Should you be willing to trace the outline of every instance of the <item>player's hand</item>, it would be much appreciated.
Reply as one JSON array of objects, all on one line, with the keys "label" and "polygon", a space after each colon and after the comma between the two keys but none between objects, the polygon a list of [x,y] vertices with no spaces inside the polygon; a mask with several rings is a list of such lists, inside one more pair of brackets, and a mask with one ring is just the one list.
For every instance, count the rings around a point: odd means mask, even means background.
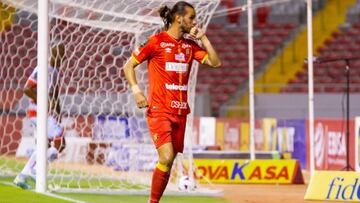
[{"label": "player's hand", "polygon": [[191,27],[190,34],[189,32],[190,37],[197,40],[197,39],[201,39],[205,34],[205,32],[201,29],[196,26],[195,25],[192,29]]},{"label": "player's hand", "polygon": [[135,94],[134,95],[135,101],[138,107],[138,108],[142,109],[140,108],[145,108],[149,106],[147,102],[147,100],[144,94],[142,93],[144,92],[139,92]]}]

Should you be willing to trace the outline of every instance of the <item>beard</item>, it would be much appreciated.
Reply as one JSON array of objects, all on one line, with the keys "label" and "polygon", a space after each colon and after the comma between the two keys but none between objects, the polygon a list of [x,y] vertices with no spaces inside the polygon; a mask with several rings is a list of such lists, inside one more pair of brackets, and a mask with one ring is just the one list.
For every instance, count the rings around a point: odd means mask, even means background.
[{"label": "beard", "polygon": [[184,25],[186,24],[182,22],[180,26],[181,31],[184,33],[189,34],[192,27]]}]

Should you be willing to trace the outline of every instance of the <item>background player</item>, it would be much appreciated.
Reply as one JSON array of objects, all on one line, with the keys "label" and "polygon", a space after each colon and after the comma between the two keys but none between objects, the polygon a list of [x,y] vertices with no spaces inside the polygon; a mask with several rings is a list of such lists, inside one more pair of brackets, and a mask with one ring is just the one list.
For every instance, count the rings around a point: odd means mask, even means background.
[{"label": "background player", "polygon": [[[63,136],[63,128],[59,125],[60,119],[60,111],[58,79],[58,70],[61,66],[65,53],[65,49],[63,44],[59,44],[52,47],[51,48],[50,66],[48,67],[49,103],[48,130],[49,148],[47,154],[49,163],[53,161],[57,158],[59,152],[63,150],[65,146],[65,141]],[[24,93],[30,100],[30,104],[27,111],[27,115],[30,120],[35,130],[37,125],[36,117],[37,111],[36,113],[37,85],[37,69],[36,67],[30,76],[27,81],[24,88]],[[14,181],[15,184],[24,189],[31,189],[31,185],[27,184],[29,179],[35,181],[35,177],[36,171],[35,172],[36,161],[36,151],[34,151],[22,171],[16,177]]]},{"label": "background player", "polygon": [[[133,52],[132,56],[127,62],[124,67],[124,72],[133,92],[136,104],[140,108],[148,107],[147,112],[147,118],[149,129],[159,155],[159,160],[153,174],[150,198],[149,203],[155,203],[159,202],[168,182],[173,161],[179,151],[182,154],[184,146],[184,138],[186,123],[186,116],[190,111],[187,101],[187,87],[193,59],[213,67],[219,67],[221,64],[219,57],[208,39],[202,30],[197,27],[196,18],[196,14],[193,6],[187,2],[181,1],[175,4],[172,8],[162,7],[159,11],[165,25],[165,31],[157,34],[149,38],[147,42]],[[134,69],[136,66],[144,61],[148,61],[149,93],[148,101],[138,86]],[[204,49],[199,46],[195,41],[201,41]]]}]

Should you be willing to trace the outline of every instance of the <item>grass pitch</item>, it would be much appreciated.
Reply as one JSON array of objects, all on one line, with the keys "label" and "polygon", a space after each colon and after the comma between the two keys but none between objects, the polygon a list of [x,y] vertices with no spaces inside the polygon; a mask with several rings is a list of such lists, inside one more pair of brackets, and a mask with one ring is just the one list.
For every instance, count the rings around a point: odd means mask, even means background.
[{"label": "grass pitch", "polygon": [[[88,203],[146,203],[148,200],[148,196],[142,195],[108,195],[90,194],[68,193],[51,193],[59,197],[57,198],[46,195],[39,194],[31,190],[24,190],[12,184],[13,178],[0,178],[0,203],[63,203],[67,202]],[[165,196],[161,199],[161,203],[231,203],[222,198],[208,197]],[[116,185],[113,180],[104,180],[100,181],[94,180],[84,180],[73,182],[67,182],[66,185],[62,185],[60,180],[54,179],[47,180],[50,182],[57,183],[64,187],[72,187],[77,188],[80,183],[82,188],[87,188],[89,184],[92,187],[107,187],[112,188],[112,185]],[[14,160],[10,158],[0,157],[0,166],[5,165],[7,166],[7,170],[14,172],[19,171],[23,168],[25,161]],[[135,189],[138,188],[144,188],[144,186],[138,185],[128,184],[125,182],[121,182],[122,187]],[[60,170],[62,174],[76,174],[81,172],[69,170]],[[55,174],[56,170],[50,170],[48,174]],[[61,197],[67,198],[71,201],[60,199]],[[0,170],[4,170],[4,168],[0,168]],[[32,184],[33,188],[34,184]]]},{"label": "grass pitch", "polygon": [[[65,200],[58,198],[52,197],[45,195],[39,194],[31,190],[24,190],[15,186],[16,185],[11,185],[12,179],[8,178],[0,178],[0,202],[3,203],[62,203],[70,202],[93,203],[104,203],[102,202],[111,203],[146,203],[148,199],[148,196],[136,195],[101,195],[95,194],[57,193],[53,193],[58,196],[61,197],[69,198],[70,201]],[[175,196],[164,196],[161,201],[161,203],[201,203],[231,203],[221,198],[209,197],[197,197]]]}]

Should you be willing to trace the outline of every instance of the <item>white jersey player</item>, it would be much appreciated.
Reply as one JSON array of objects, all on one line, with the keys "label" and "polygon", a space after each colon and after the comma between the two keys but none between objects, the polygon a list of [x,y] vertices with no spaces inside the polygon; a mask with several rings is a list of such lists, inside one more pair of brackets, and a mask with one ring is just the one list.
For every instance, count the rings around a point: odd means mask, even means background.
[{"label": "white jersey player", "polygon": [[[50,66],[48,67],[49,105],[49,112],[47,124],[48,126],[48,130],[47,135],[50,143],[47,154],[48,156],[48,161],[50,162],[54,161],[57,157],[59,152],[63,150],[65,146],[65,140],[63,136],[63,128],[59,125],[60,115],[60,108],[58,96],[59,91],[57,81],[58,83],[58,67],[60,67],[64,54],[64,46],[60,44],[55,46],[51,48],[51,55]],[[27,110],[27,115],[35,130],[37,125],[36,116],[37,113],[36,108],[37,108],[36,101],[37,94],[36,90],[37,86],[37,78],[38,72],[36,67],[25,84],[24,94],[30,98],[30,102],[29,106]],[[36,152],[33,152],[30,158],[21,172],[17,176],[14,181],[15,184],[24,189],[31,189],[31,185],[27,184],[29,179],[35,181],[36,165]]]}]

